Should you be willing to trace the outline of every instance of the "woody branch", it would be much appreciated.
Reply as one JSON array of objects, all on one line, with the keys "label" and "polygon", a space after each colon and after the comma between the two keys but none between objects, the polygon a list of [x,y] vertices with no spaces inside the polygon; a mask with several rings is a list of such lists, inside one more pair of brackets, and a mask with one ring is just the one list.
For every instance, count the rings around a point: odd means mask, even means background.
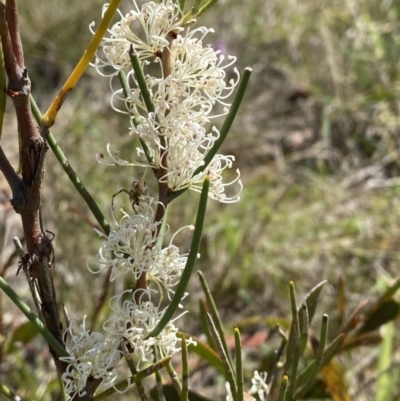
[{"label": "woody branch", "polygon": [[[17,6],[15,0],[7,0],[6,4],[0,3],[0,33],[4,56],[5,68],[8,80],[7,87],[7,93],[13,102],[17,120],[18,132],[20,139],[20,173],[14,170],[2,149],[0,149],[0,168],[11,188],[13,196],[12,204],[16,212],[21,215],[22,222],[28,253],[24,263],[24,268],[28,269],[32,278],[37,281],[41,305],[41,312],[46,326],[59,342],[63,343],[52,277],[49,267],[52,256],[52,249],[50,241],[42,231],[40,220],[41,185],[44,177],[44,159],[47,148],[45,141],[40,134],[31,114],[29,97],[31,86],[24,60],[19,31]],[[66,365],[58,360],[56,353],[51,350],[54,359],[59,373],[64,372]]]}]

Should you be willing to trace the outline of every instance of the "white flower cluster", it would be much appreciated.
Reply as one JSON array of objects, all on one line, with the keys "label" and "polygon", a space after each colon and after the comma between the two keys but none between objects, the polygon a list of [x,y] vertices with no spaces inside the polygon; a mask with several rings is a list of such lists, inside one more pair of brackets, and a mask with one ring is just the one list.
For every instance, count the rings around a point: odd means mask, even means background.
[{"label": "white flower cluster", "polygon": [[104,334],[87,330],[85,326],[85,319],[79,326],[74,320],[65,333],[67,350],[71,356],[60,359],[70,364],[63,376],[69,399],[73,399],[76,394],[82,396],[89,376],[101,380],[105,386],[112,386],[118,374],[113,370],[122,357],[121,342],[135,355],[138,370],[145,364],[154,362],[153,347],[158,347],[165,357],[180,351],[180,340],[176,335],[178,330],[171,320],[158,336],[147,338],[159,322],[165,311],[159,306],[164,293],[170,294],[178,283],[186,263],[186,255],[180,255],[178,248],[170,243],[167,247],[163,248],[156,244],[158,230],[160,223],[154,223],[156,202],[148,196],[141,196],[139,200],[138,213],[130,215],[121,209],[122,217],[117,223],[115,219],[108,236],[100,233],[104,238],[98,254],[100,270],[105,267],[112,269],[111,279],[132,274],[137,281],[142,274],[145,274],[148,285],[146,289],[129,290],[115,296],[110,299],[111,316],[103,325]]},{"label": "white flower cluster", "polygon": [[[122,89],[114,91],[112,98],[113,108],[130,116],[130,134],[140,139],[144,149],[138,149],[138,156],[146,155],[147,161],[133,162],[123,160],[107,146],[108,152],[115,166],[136,166],[149,167],[154,171],[160,184],[170,192],[189,188],[200,192],[205,176],[210,178],[210,197],[225,203],[237,201],[242,188],[239,171],[231,183],[223,183],[222,172],[233,165],[234,157],[217,154],[205,167],[205,158],[217,143],[221,133],[216,128],[206,129],[213,118],[218,117],[215,106],[219,104],[219,115],[228,114],[229,106],[225,101],[232,93],[239,79],[239,74],[227,84],[225,71],[236,59],[229,57],[226,63],[224,56],[203,43],[204,37],[213,30],[202,27],[190,30],[185,24],[177,2],[162,0],[157,4],[151,1],[139,8],[134,0],[134,10],[126,15],[119,13],[121,20],[111,28],[96,56],[95,65],[99,74],[111,77],[109,86],[121,70],[126,70],[130,87],[127,97]],[[181,344],[173,319],[156,337],[149,337],[166,311],[161,304],[165,294],[170,299],[186,265],[188,255],[180,253],[178,248],[172,244],[174,236],[168,246],[162,248],[160,235],[163,213],[159,213],[165,206],[147,195],[138,184],[135,193],[129,193],[134,212],[128,213],[121,209],[117,218],[112,207],[113,221],[108,235],[99,233],[103,240],[96,258],[98,267],[93,273],[111,269],[110,280],[132,278],[137,284],[136,290],[123,291],[110,299],[110,318],[102,325],[103,333],[87,330],[84,318],[82,324],[72,321],[65,333],[65,343],[70,356],[61,359],[69,364],[63,378],[70,401],[77,395],[83,396],[88,378],[100,379],[106,386],[114,385],[117,377],[116,368],[126,347],[134,356],[138,369],[154,361],[154,347],[158,348],[164,357],[180,351]],[[137,54],[154,107],[153,111],[148,111],[130,60],[131,46]],[[238,192],[229,198],[224,189],[233,183],[238,183]],[[125,110],[119,110],[116,105],[122,101],[125,105]],[[104,165],[104,156],[100,155],[99,159]]]},{"label": "white flower cluster", "polygon": [[[169,245],[163,248],[157,243],[160,238],[158,233],[162,222],[155,222],[155,208],[158,203],[152,198],[147,196],[140,196],[140,213],[131,215],[121,209],[122,217],[117,223],[115,217],[108,237],[99,231],[99,235],[106,239],[100,247],[97,259],[101,270],[105,268],[112,268],[111,281],[118,276],[132,273],[136,281],[145,273],[149,283],[154,282],[160,291],[164,290],[169,294],[173,292],[173,288],[178,284],[188,256],[179,254],[179,250],[173,243],[174,237],[182,230],[186,228],[193,230],[192,226],[184,227],[173,235]],[[169,227],[165,223],[164,234],[168,232]],[[93,274],[98,272],[92,270]]]},{"label": "white flower cluster", "polygon": [[59,359],[69,364],[66,371],[62,377],[65,383],[66,391],[69,399],[73,399],[76,394],[83,397],[87,379],[91,376],[97,379],[102,379],[105,385],[111,385],[116,377],[111,371],[117,364],[121,358],[122,353],[119,349],[120,342],[118,338],[114,337],[106,338],[102,333],[92,332],[86,329],[84,319],[82,325],[77,325],[75,321],[71,322],[70,326],[64,334],[67,348],[70,356]]},{"label": "white flower cluster", "polygon": [[[256,401],[256,399],[250,395],[257,394],[258,397],[257,400],[261,401],[265,401],[269,394],[269,387],[267,383],[267,373],[265,372],[259,373],[256,369],[253,373],[253,378],[251,379],[252,385],[251,389],[250,389],[248,395],[246,392],[245,395],[246,395],[245,400]],[[231,390],[229,382],[225,382],[226,393],[227,391],[226,401],[234,401]]]},{"label": "white flower cluster", "polygon": [[256,369],[253,374],[253,378],[251,379],[252,385],[251,389],[249,391],[250,394],[257,394],[260,401],[262,401],[266,400],[269,394],[269,387],[267,383],[267,372],[263,372],[259,373]]},{"label": "white flower cluster", "polygon": [[[227,168],[231,168],[235,157],[217,154],[203,171],[198,170],[205,165],[204,158],[221,135],[215,126],[207,130],[212,118],[218,117],[212,111],[217,102],[223,106],[219,115],[227,114],[229,105],[224,100],[231,95],[238,81],[239,75],[235,68],[236,80],[225,81],[225,70],[234,63],[235,58],[228,56],[228,62],[224,63],[225,57],[210,47],[203,45],[204,37],[214,30],[203,27],[195,29],[183,28],[182,14],[176,2],[165,0],[158,4],[151,2],[144,5],[139,9],[134,1],[135,10],[126,15],[120,14],[121,20],[109,30],[109,37],[104,38],[101,49],[96,53],[95,66],[101,75],[110,76],[110,83],[120,70],[126,70],[132,87],[127,99],[122,89],[115,90],[112,97],[113,106],[116,110],[127,113],[131,116],[130,134],[139,137],[148,149],[149,160],[140,162],[121,160],[118,152],[108,151],[114,165],[150,167],[163,172],[160,182],[166,182],[170,191],[177,191],[188,188],[200,191],[205,176],[209,174],[211,182],[209,194],[211,198],[225,203],[238,201],[242,187],[239,170],[235,179],[227,184],[222,182],[222,172]],[[130,61],[129,52],[131,45],[137,54],[141,64],[154,107],[154,112],[148,112]],[[237,182],[238,189],[234,195],[230,197],[225,194],[225,187]],[[120,110],[116,105],[122,101],[126,106],[126,110]],[[104,157],[101,153],[99,161],[105,164]],[[137,154],[143,154],[141,147]]]}]

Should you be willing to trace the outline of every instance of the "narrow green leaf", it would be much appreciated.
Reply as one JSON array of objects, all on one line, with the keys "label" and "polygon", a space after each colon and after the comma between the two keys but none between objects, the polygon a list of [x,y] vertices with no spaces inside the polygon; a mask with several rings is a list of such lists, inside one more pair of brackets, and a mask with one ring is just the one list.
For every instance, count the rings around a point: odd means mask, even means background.
[{"label": "narrow green leaf", "polygon": [[318,284],[310,291],[306,297],[305,302],[307,306],[308,313],[309,319],[309,323],[310,325],[314,316],[317,305],[318,298],[324,286],[327,281],[325,280]]},{"label": "narrow green leaf", "polygon": [[[130,97],[130,88],[128,80],[126,75],[124,71],[120,70],[118,74],[118,77],[126,100],[127,102]],[[154,164],[153,163],[153,159],[152,157],[149,149],[145,143],[140,137],[139,139],[140,143],[147,159],[150,165]],[[129,103],[127,106],[133,109],[134,110],[132,111],[137,113],[137,109],[136,105],[132,105],[129,101]],[[136,127],[139,125],[139,121],[136,117],[132,119],[133,123]]]},{"label": "narrow green leaf", "polygon": [[298,317],[298,311],[296,298],[295,289],[293,281],[290,281],[289,286],[289,290],[292,313],[292,323],[289,338],[287,353],[286,369],[288,372],[289,381],[286,398],[290,401],[296,388],[297,378],[297,372],[300,356],[300,331]]},{"label": "narrow green leaf", "polygon": [[175,293],[170,303],[160,321],[148,337],[155,337],[161,332],[171,319],[174,313],[178,307],[186,290],[190,278],[193,271],[200,243],[204,222],[207,205],[209,185],[210,185],[210,180],[208,176],[204,181],[198,209],[194,232],[190,249],[185,268],[180,281],[175,291]]},{"label": "narrow green leaf", "polygon": [[308,340],[309,320],[307,307],[306,303],[303,303],[299,309],[298,313],[299,317],[300,337],[300,353],[301,357],[304,353],[307,345]]},{"label": "narrow green leaf", "polygon": [[194,0],[194,3],[191,9],[190,14],[194,16],[195,18],[197,17],[201,6],[202,0]]},{"label": "narrow green leaf", "polygon": [[[320,369],[321,368],[328,364],[335,355],[337,354],[343,343],[345,336],[344,334],[341,334],[333,340],[326,348],[324,351],[320,365]],[[316,370],[317,364],[315,359],[298,375],[298,385],[303,386],[307,381],[311,380],[314,374],[318,373],[318,367]]]},{"label": "narrow green leaf", "polygon": [[[310,371],[308,373],[308,378],[302,387],[300,391],[296,394],[295,399],[302,398],[306,393],[306,392],[310,390],[314,383],[316,379],[317,375],[319,371],[322,367],[322,363],[324,354],[327,337],[328,327],[328,316],[323,314],[322,322],[321,326],[320,339],[315,359],[311,365]],[[298,385],[300,382],[300,374],[299,379],[297,383]]]},{"label": "narrow green leaf", "polygon": [[[285,365],[286,370],[293,366],[293,362],[296,352],[296,347],[299,351],[299,336],[300,332],[298,318],[297,305],[294,285],[293,281],[290,281],[289,286],[290,299],[291,305],[292,315],[292,319],[287,349],[286,358],[286,367]],[[289,381],[291,381],[291,375],[289,375]]]},{"label": "narrow green leaf", "polygon": [[6,282],[1,276],[0,279],[0,287],[17,307],[21,310],[29,320],[46,340],[49,344],[60,357],[69,357],[68,353],[63,346],[57,340],[52,334],[44,325],[43,323],[31,310],[13,290]]},{"label": "narrow green leaf", "polygon": [[218,352],[221,359],[224,364],[224,366],[226,373],[227,380],[229,383],[233,399],[236,400],[237,398],[237,385],[235,376],[233,372],[233,366],[228,357],[223,346],[222,342],[217,329],[214,324],[211,315],[207,313],[207,321],[209,325],[211,334],[212,334],[217,347]]},{"label": "narrow green leaf", "polygon": [[[204,294],[205,294],[208,306],[209,306],[211,315],[224,350],[224,352],[228,359],[231,369],[233,369],[233,362],[232,357],[229,350],[225,336],[223,324],[213,297],[210,290],[208,285],[201,271],[199,271],[198,274]],[[215,336],[211,335],[214,341],[218,350],[218,345],[215,341]],[[210,331],[212,335],[211,327],[210,327]],[[207,318],[207,312],[206,315]]]},{"label": "narrow green leaf", "polygon": [[321,366],[325,350],[326,343],[327,341],[328,327],[329,319],[328,315],[324,314],[322,318],[321,328],[320,335],[320,340],[316,356],[316,362],[319,368]]},{"label": "narrow green leaf", "polygon": [[200,7],[196,16],[198,16],[197,17],[201,15],[214,5],[219,0],[209,0],[204,6]]},{"label": "narrow green leaf", "polygon": [[243,401],[244,399],[244,382],[243,371],[242,350],[240,334],[239,328],[235,327],[234,330],[235,344],[236,366],[236,379],[237,383],[238,395],[237,401]]},{"label": "narrow green leaf", "polygon": [[135,77],[138,83],[144,102],[149,113],[154,113],[155,109],[150,92],[147,85],[144,73],[142,68],[137,54],[132,44],[129,53],[130,58],[133,69],[135,73]]}]

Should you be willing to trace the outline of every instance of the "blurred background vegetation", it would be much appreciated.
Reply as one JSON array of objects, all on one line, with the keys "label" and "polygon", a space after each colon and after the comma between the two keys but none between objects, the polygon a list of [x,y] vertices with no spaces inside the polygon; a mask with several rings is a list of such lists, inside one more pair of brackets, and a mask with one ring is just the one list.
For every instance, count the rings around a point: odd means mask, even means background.
[{"label": "blurred background vegetation", "polygon": [[[223,151],[236,157],[235,167],[240,168],[244,185],[241,202],[227,205],[210,202],[198,268],[205,274],[225,323],[230,327],[237,322],[248,336],[269,331],[281,319],[289,319],[288,281],[294,279],[299,299],[323,279],[328,281],[321,295],[317,315],[330,314],[332,334],[362,301],[376,299],[399,274],[400,204],[399,110],[400,106],[400,2],[388,0],[333,0],[329,2],[314,0],[221,0],[200,19],[199,24],[214,27],[216,33],[208,38],[211,43],[226,46],[227,53],[238,56],[237,67],[241,72],[246,65],[254,68],[249,90]],[[109,218],[111,195],[123,188],[130,188],[133,180],[141,178],[142,171],[126,169],[126,173],[96,164],[95,153],[105,149],[107,141],[129,153],[133,148],[127,135],[129,123],[124,115],[118,115],[110,109],[108,81],[90,68],[63,106],[53,132],[72,165]],[[88,25],[101,17],[102,1],[20,0],[22,38],[34,95],[43,113],[80,57],[91,37]],[[60,300],[74,317],[93,314],[105,277],[92,275],[87,271],[88,256],[96,254],[100,242],[92,227],[93,217],[49,151],[45,181],[43,207],[45,227],[55,233],[56,267],[54,272]],[[391,330],[381,329],[380,334],[390,333],[391,359],[383,363],[379,358],[380,345],[359,348],[351,354],[343,352],[338,359],[349,400],[400,400],[400,386],[378,385],[388,371],[392,378],[400,377],[398,368],[400,336],[396,322]],[[13,345],[11,358],[2,355],[0,381],[4,381],[13,368],[12,381],[22,396],[49,401],[49,389],[56,384],[53,376],[47,375],[49,359],[42,358],[36,371],[26,371],[25,359],[39,364],[35,354],[48,352],[40,339],[36,338],[27,345]],[[15,276],[17,260],[13,256],[12,234],[19,233],[18,221],[7,203],[9,198],[7,185],[1,176],[3,194],[2,227],[2,274],[27,302],[29,297],[25,278]],[[171,230],[194,221],[198,195],[187,192],[173,203],[170,212]],[[197,277],[193,277],[188,302],[191,313],[185,317],[186,331],[198,336],[197,303],[201,295]],[[23,320],[7,299],[2,299],[2,335],[15,332]],[[16,127],[10,103],[2,143],[17,165]],[[249,345],[247,352],[249,369],[262,368],[263,357]],[[201,390],[215,385],[214,378],[204,372],[193,380]],[[188,242],[181,236],[180,245],[187,248]],[[132,2],[125,0],[122,7],[128,8]],[[271,350],[265,345],[265,355]]]}]

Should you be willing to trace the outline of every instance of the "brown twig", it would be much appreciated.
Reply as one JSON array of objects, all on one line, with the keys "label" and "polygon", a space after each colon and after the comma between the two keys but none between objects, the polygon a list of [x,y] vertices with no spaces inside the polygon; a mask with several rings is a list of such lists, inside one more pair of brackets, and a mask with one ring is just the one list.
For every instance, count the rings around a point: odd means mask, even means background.
[{"label": "brown twig", "polygon": [[9,81],[9,86],[13,87],[17,85],[19,75],[16,71],[20,72],[21,70],[16,61],[12,47],[11,39],[7,24],[6,15],[6,9],[4,4],[0,3],[0,32],[3,50],[4,58],[5,68]]},{"label": "brown twig", "polygon": [[22,44],[19,29],[19,24],[18,11],[17,7],[16,0],[6,0],[6,17],[10,34],[14,54],[17,63],[20,68],[24,68],[24,58]]},{"label": "brown twig", "polygon": [[[54,287],[50,269],[53,251],[50,240],[42,231],[40,217],[41,186],[44,175],[44,160],[47,146],[44,140],[40,135],[31,113],[29,97],[31,86],[27,71],[23,64],[23,55],[18,28],[18,14],[15,1],[9,0],[7,4],[7,11],[4,4],[0,3],[0,34],[3,48],[5,67],[8,78],[7,94],[11,97],[15,110],[20,138],[20,151],[21,175],[16,174],[1,148],[0,155],[0,168],[12,189],[14,198],[12,203],[15,210],[21,217],[28,253],[23,262],[32,278],[36,280],[40,297],[40,305],[45,325],[53,335],[61,344],[63,343]],[[57,354],[51,350],[58,372],[62,374],[66,368],[67,364],[59,361]]]},{"label": "brown twig", "polygon": [[18,175],[12,166],[5,154],[2,147],[0,145],[0,171],[2,171],[12,191],[13,197],[13,203],[20,203],[24,204],[25,203],[23,183],[21,176]]}]

